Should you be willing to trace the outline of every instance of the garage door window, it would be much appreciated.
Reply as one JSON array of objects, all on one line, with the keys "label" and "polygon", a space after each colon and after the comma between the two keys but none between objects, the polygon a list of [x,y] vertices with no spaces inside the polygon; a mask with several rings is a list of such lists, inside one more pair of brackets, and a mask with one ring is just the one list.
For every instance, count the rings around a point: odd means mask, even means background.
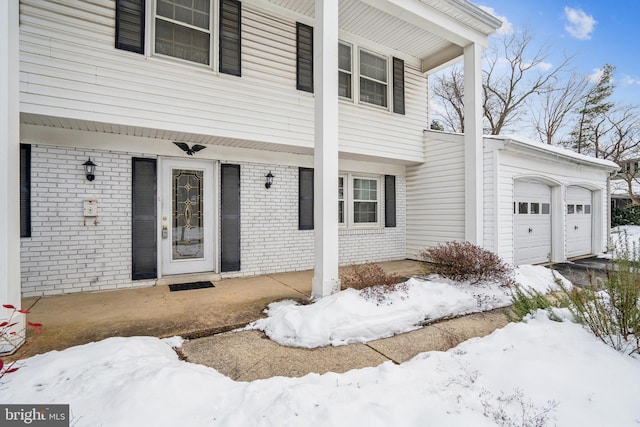
[{"label": "garage door window", "polygon": [[[514,214],[518,214],[545,215],[550,215],[550,203],[528,202],[514,202]],[[585,204],[585,210],[588,208]]]},{"label": "garage door window", "polygon": [[568,204],[567,207],[567,214],[573,214],[577,215],[584,214],[591,214],[591,205],[573,204]]},{"label": "garage door window", "polygon": [[518,213],[521,214],[528,214],[528,203],[524,202],[519,202],[518,207]]}]

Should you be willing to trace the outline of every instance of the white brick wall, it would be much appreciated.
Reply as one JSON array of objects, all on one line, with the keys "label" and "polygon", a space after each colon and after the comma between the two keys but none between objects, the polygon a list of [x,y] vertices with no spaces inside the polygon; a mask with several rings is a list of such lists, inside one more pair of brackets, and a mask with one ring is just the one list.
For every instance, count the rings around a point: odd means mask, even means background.
[{"label": "white brick wall", "polygon": [[[22,293],[25,297],[85,291],[96,291],[154,284],[155,281],[131,281],[131,159],[135,154],[93,150],[81,150],[32,145],[31,187],[32,231],[31,238],[21,238]],[[84,225],[83,204],[84,199],[96,199],[98,203],[97,226],[90,218]],[[92,183],[86,180],[82,164],[90,157],[97,164],[96,177]]]},{"label": "white brick wall", "polygon": [[[32,145],[32,237],[21,239],[22,292],[25,297],[154,285],[156,280],[131,281],[131,158],[139,154],[109,151],[89,150]],[[314,230],[298,230],[298,167],[245,163],[241,163],[241,271],[225,273],[223,277],[233,277],[313,269]],[[397,227],[365,230],[340,230],[340,265],[405,258],[405,234],[406,182],[404,177],[396,176],[397,205]],[[98,203],[97,226],[91,218],[84,222],[83,204],[84,199],[96,199]],[[86,181],[82,164],[90,157],[98,165],[94,182]],[[268,190],[264,188],[265,176],[270,170],[275,176],[273,186]]]},{"label": "white brick wall", "polygon": [[[292,167],[247,163],[240,163],[241,167],[241,271],[225,273],[222,277],[233,277],[289,271],[313,269],[314,244],[314,230],[298,230],[298,167]],[[404,176],[396,176],[397,227],[362,230],[340,230],[339,245],[341,265],[370,262],[406,259],[405,235],[406,229],[405,211],[406,205],[406,184]],[[264,186],[265,176],[270,170],[275,176],[273,186],[267,191]],[[384,195],[381,196],[381,212],[384,212]]]}]

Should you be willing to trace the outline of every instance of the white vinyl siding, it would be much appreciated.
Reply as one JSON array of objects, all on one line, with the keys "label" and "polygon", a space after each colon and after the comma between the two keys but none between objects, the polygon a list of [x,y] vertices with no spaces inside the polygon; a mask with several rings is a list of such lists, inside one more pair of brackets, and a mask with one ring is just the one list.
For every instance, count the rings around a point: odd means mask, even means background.
[{"label": "white vinyl siding", "polygon": [[[148,57],[114,48],[115,22],[115,1],[105,0],[88,2],[24,0],[21,4],[20,47],[20,108],[25,117],[35,119],[26,123],[65,127],[84,127],[100,131],[169,139],[176,131],[215,137],[215,142],[232,146],[242,144],[244,148],[288,150],[310,154],[313,147],[313,95],[296,90],[296,24],[294,20],[278,16],[252,5],[242,5],[242,78],[216,73],[214,69],[154,56]],[[416,63],[405,62],[406,116],[395,115],[388,111],[347,102],[339,102],[340,151],[355,158],[386,158],[403,162],[422,162],[424,153],[422,133],[427,123],[427,81]],[[78,121],[90,122],[79,126]]]},{"label": "white vinyl siding", "polygon": [[464,145],[460,135],[454,135],[428,132],[425,134],[427,155],[424,164],[407,168],[407,258],[416,259],[419,252],[427,247],[454,240],[463,241],[465,236],[464,198]]}]

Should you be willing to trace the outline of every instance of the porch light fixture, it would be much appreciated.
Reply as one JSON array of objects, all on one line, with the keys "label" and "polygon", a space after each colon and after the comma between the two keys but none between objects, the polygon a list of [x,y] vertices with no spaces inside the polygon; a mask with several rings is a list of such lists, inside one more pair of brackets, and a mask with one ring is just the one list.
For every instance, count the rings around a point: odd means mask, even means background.
[{"label": "porch light fixture", "polygon": [[266,179],[265,188],[267,189],[271,188],[273,181],[274,176],[270,170],[269,172],[266,176],[265,174]]},{"label": "porch light fixture", "polygon": [[86,177],[88,181],[93,181],[95,178],[95,172],[96,164],[91,161],[91,160],[89,156],[89,160],[83,164],[85,171]]}]

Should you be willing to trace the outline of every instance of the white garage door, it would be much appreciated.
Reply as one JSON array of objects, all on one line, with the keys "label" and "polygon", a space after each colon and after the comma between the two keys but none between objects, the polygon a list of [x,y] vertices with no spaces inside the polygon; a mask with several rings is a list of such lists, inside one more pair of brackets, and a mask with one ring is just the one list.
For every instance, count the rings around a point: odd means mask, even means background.
[{"label": "white garage door", "polygon": [[567,257],[573,257],[583,255],[587,255],[592,253],[592,191],[581,187],[567,187],[566,203],[567,241]]},{"label": "white garage door", "polygon": [[551,188],[546,184],[524,181],[515,181],[514,202],[514,261],[515,265],[540,263],[548,261],[551,251]]}]

